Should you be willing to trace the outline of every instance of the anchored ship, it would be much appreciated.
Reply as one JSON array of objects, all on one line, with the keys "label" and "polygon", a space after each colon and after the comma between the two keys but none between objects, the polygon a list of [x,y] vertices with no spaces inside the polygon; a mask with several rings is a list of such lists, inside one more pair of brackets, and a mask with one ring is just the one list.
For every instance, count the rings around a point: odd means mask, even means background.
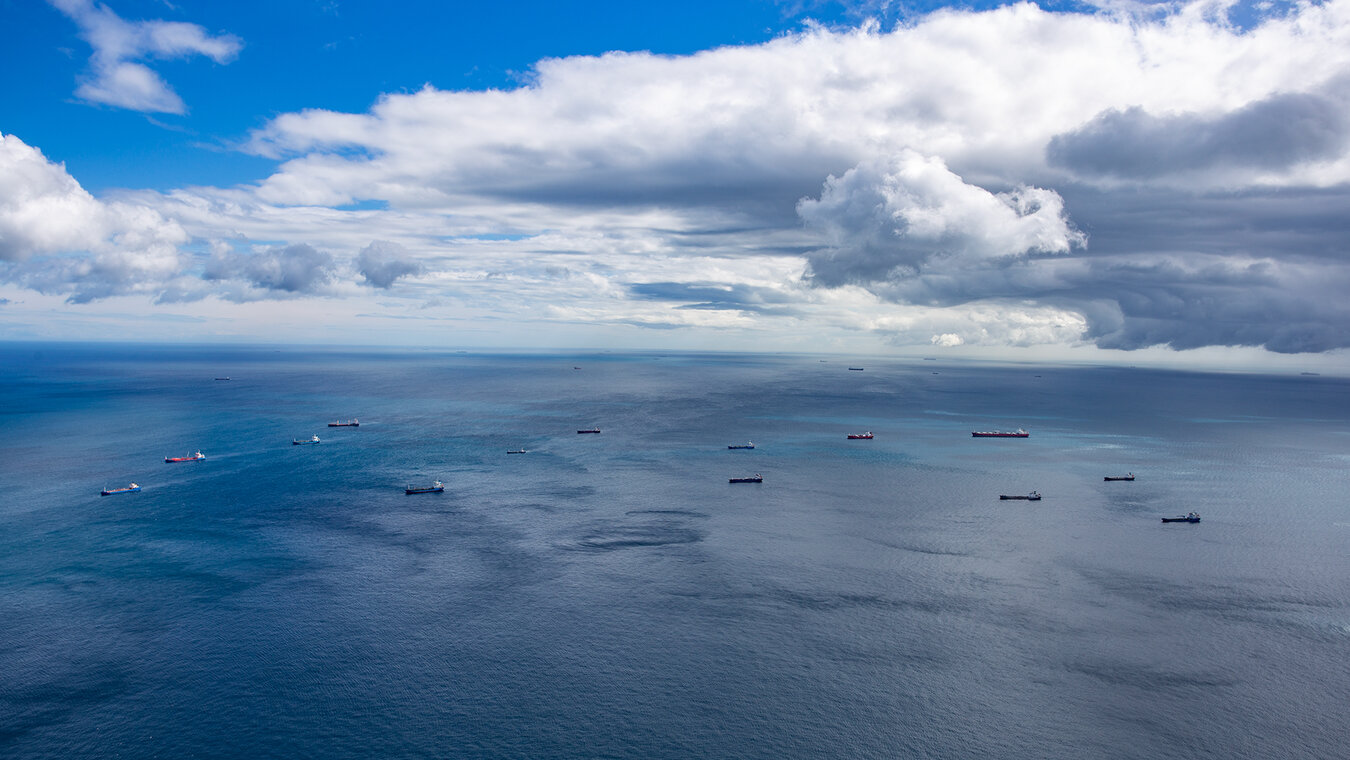
[{"label": "anchored ship", "polygon": [[1192,523],[1196,523],[1200,522],[1200,517],[1198,513],[1194,512],[1191,512],[1184,516],[1179,516],[1170,518],[1166,517],[1160,518],[1163,523],[1183,522]]},{"label": "anchored ship", "polygon": [[321,441],[318,435],[313,435],[310,439],[300,440],[293,440],[292,443],[294,445],[300,445],[319,444]]},{"label": "anchored ship", "polygon": [[754,449],[755,445],[751,442],[748,442],[744,444],[735,444],[726,446],[729,449]]},{"label": "anchored ship", "polygon": [[340,420],[328,423],[328,427],[358,427],[360,422],[356,419],[352,419],[344,422]]},{"label": "anchored ship", "polygon": [[444,491],[444,487],[441,481],[435,480],[431,486],[414,486],[410,485],[405,488],[405,495],[428,493],[440,493]]},{"label": "anchored ship", "polygon": [[101,491],[101,496],[106,496],[121,493],[137,492],[141,490],[141,487],[134,482],[125,487],[108,489],[106,488]]},{"label": "anchored ship", "polygon": [[1037,491],[1033,491],[1026,495],[1000,495],[1000,500],[1019,500],[1038,501],[1042,499],[1042,496]]},{"label": "anchored ship", "polygon": [[870,431],[858,434],[848,434],[846,439],[854,440],[867,439],[869,440],[874,438],[874,434]]},{"label": "anchored ship", "polygon": [[191,455],[180,457],[165,457],[164,460],[167,463],[187,462],[203,460],[206,458],[200,451],[198,451]]},{"label": "anchored ship", "polygon": [[992,437],[1015,438],[1029,438],[1029,432],[1019,428],[1016,432],[994,431],[972,431],[972,437]]},{"label": "anchored ship", "polygon": [[737,477],[729,478],[729,483],[762,483],[763,481],[762,476],[757,473],[753,476],[747,477]]},{"label": "anchored ship", "polygon": [[1135,476],[1131,472],[1124,476],[1105,476],[1103,480],[1109,482],[1112,481],[1135,481]]}]

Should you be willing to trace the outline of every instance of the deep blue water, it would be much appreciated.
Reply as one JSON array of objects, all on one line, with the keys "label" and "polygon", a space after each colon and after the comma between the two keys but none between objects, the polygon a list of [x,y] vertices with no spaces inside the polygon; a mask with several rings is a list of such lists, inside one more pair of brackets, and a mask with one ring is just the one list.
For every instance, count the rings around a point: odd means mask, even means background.
[{"label": "deep blue water", "polygon": [[[0,757],[969,758],[1343,758],[1350,683],[1350,383],[1343,379],[805,357],[659,354],[530,355],[4,344],[0,356]],[[1028,428],[1027,440],[971,439],[971,429]],[[403,487],[440,478],[445,494],[404,496]],[[1200,511],[1200,525],[1162,525],[1160,516]],[[1043,502],[999,502],[999,493],[1043,492]],[[102,498],[99,489],[133,481],[144,491]],[[205,462],[169,465],[161,459],[201,449]],[[763,485],[730,485],[727,478],[759,472]],[[325,422],[353,417],[361,427],[328,429]],[[317,432],[320,446],[290,446]],[[1136,482],[1102,482],[1131,470]],[[752,439],[755,451],[726,450]]]}]

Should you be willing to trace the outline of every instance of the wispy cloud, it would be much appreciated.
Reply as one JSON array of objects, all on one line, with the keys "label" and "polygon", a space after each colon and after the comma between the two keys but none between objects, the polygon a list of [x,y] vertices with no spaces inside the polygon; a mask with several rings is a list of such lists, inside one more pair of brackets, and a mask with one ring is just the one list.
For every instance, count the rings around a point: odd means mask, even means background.
[{"label": "wispy cloud", "polygon": [[125,21],[106,5],[89,0],[47,0],[77,24],[81,37],[93,47],[88,76],[76,89],[76,95],[85,101],[145,112],[181,114],[188,110],[181,98],[156,72],[142,61],[203,55],[218,63],[227,63],[234,59],[242,48],[242,41],[232,34],[210,35],[198,24],[157,20],[147,21]]}]

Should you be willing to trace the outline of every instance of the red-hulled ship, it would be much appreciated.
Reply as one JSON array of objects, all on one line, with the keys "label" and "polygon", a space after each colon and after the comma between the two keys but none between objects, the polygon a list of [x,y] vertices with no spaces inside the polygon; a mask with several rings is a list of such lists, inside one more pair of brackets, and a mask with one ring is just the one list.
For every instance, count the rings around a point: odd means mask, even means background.
[{"label": "red-hulled ship", "polygon": [[164,460],[167,463],[187,462],[203,460],[206,458],[200,451],[194,452],[194,454],[182,457],[165,457]]}]

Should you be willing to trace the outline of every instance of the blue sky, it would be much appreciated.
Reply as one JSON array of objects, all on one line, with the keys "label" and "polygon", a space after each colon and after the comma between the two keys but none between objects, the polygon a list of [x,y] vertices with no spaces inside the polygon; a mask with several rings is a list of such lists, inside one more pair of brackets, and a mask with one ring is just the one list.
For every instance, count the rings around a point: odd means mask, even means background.
[{"label": "blue sky", "polygon": [[1305,4],[1205,2],[1011,5],[860,2],[513,3],[177,2],[142,0],[0,0],[0,242],[0,339],[268,340],[470,346],[614,347],[911,352],[1098,360],[1340,365],[1350,344],[1345,208],[1350,196],[1350,0]]}]

